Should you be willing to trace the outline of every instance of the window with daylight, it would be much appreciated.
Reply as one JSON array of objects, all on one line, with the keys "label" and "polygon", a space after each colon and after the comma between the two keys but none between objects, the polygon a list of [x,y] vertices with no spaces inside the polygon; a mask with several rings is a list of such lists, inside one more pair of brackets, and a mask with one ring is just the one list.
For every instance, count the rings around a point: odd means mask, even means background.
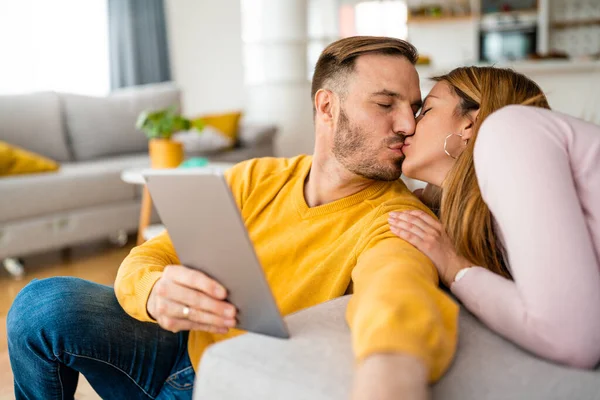
[{"label": "window with daylight", "polygon": [[308,19],[309,26],[308,65],[309,79],[311,79],[313,69],[321,52],[329,43],[340,38],[359,35],[380,36],[386,36],[407,39],[408,33],[407,21],[408,10],[406,1],[391,0],[371,1],[364,1],[342,0],[336,8],[336,12],[332,13],[327,5],[321,0],[311,0]]},{"label": "window with daylight", "polygon": [[49,90],[92,95],[104,95],[110,90],[108,38],[108,19],[107,0],[19,0],[17,1],[0,1],[0,50],[2,54],[2,61],[0,65],[0,94],[24,93]]},{"label": "window with daylight", "polygon": [[[252,85],[268,82],[290,82],[298,79],[296,72],[310,82],[319,55],[327,45],[341,38],[359,35],[386,36],[406,39],[408,35],[407,19],[408,15],[407,0],[397,0],[364,1],[358,0],[322,0],[290,1],[296,8],[298,12],[302,12],[304,5],[306,14],[295,19],[289,16],[290,7],[274,0],[241,0],[242,22],[242,37],[244,45],[244,60],[245,82]],[[301,66],[294,62],[284,64],[287,59],[295,60],[298,49],[306,52]],[[272,68],[274,77],[267,76],[266,66],[278,62],[277,68]],[[283,15],[287,24],[291,22],[292,26],[283,26],[281,21],[277,19],[277,15]],[[287,75],[295,77],[289,80]]]},{"label": "window with daylight", "polygon": [[351,33],[353,28],[353,35],[385,36],[406,39],[408,34],[407,23],[407,19],[408,13],[406,1],[393,1],[372,1],[360,2],[340,16],[346,18],[341,20],[342,29],[346,32]]}]

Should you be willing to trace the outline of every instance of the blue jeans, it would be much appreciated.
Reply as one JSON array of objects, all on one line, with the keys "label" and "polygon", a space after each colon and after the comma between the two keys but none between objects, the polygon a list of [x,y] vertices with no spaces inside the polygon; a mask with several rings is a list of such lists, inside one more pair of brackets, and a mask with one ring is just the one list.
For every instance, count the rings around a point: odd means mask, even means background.
[{"label": "blue jeans", "polygon": [[182,332],[175,334],[161,329],[157,324],[141,322],[127,315],[118,303],[112,288],[75,278],[59,277],[30,282],[17,296],[8,314],[7,325],[9,355],[14,376],[16,399],[73,399],[77,385],[79,373],[83,374],[98,394],[106,399],[191,399],[195,374],[188,356],[187,348],[188,332]]}]

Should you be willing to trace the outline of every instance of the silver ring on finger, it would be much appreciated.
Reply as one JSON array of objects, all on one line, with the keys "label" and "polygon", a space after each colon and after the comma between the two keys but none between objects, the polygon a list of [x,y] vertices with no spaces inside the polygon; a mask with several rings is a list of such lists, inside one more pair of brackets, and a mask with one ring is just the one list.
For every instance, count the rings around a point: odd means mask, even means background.
[{"label": "silver ring on finger", "polygon": [[189,319],[190,312],[190,308],[186,305],[187,306],[184,306],[182,310],[182,314],[185,319]]}]

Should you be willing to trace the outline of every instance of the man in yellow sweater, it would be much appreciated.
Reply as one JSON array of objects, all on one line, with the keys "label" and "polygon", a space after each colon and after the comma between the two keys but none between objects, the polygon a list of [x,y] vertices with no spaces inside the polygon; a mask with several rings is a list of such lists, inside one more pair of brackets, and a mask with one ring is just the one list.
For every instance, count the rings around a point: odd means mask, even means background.
[{"label": "man in yellow sweater", "polygon": [[[400,210],[427,210],[400,180],[403,137],[415,131],[415,116],[421,105],[418,74],[415,69],[416,50],[406,42],[392,38],[352,37],[331,44],[322,54],[315,69],[312,91],[316,140],[314,155],[283,159],[272,158],[251,160],[233,167],[226,175],[278,305],[285,315],[352,292],[347,314],[357,364],[353,393],[355,399],[424,399],[427,395],[427,383],[439,379],[451,362],[457,341],[457,307],[438,287],[438,277],[432,262],[418,250],[389,231],[388,213]],[[112,293],[93,284],[70,280],[50,280],[33,283],[21,293],[9,318],[9,342],[18,398],[51,398],[50,393],[66,393],[71,398],[78,372],[82,372],[99,393],[107,398],[190,398],[195,369],[206,346],[242,333],[234,329],[236,309],[225,301],[227,289],[198,271],[182,266],[166,233],[134,249],[121,265],[113,290],[122,309],[118,307]],[[73,302],[66,311],[47,304],[38,307],[40,317],[51,315],[71,328],[52,327],[21,344],[17,317],[26,315],[24,302],[42,294],[44,299],[70,297]]]}]

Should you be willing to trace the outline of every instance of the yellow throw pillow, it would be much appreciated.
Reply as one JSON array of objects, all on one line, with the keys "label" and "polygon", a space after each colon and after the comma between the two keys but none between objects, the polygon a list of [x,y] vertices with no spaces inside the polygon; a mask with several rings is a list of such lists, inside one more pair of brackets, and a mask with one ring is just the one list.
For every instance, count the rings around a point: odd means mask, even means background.
[{"label": "yellow throw pillow", "polygon": [[239,123],[242,113],[240,112],[233,112],[229,113],[213,114],[201,116],[193,121],[191,125],[195,125],[196,122],[200,122],[201,125],[212,127],[225,137],[231,140],[234,144],[237,140],[239,128]]},{"label": "yellow throw pillow", "polygon": [[0,176],[7,176],[12,175],[34,173],[55,171],[58,170],[59,166],[56,162],[40,155],[0,141]]}]

